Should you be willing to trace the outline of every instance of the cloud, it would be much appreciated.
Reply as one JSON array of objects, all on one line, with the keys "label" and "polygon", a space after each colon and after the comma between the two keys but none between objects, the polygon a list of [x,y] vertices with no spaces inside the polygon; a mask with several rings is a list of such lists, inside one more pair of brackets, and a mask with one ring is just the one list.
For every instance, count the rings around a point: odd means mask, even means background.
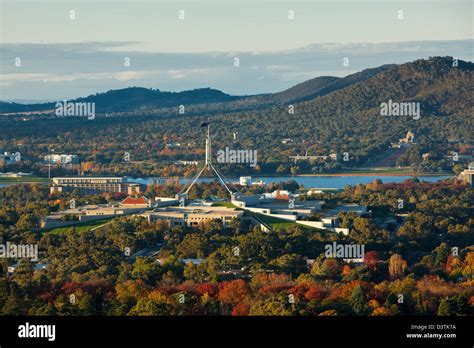
[{"label": "cloud", "polygon": [[[60,99],[84,96],[103,91],[131,86],[140,86],[175,91],[204,87],[213,87],[231,94],[254,94],[280,91],[311,78],[319,76],[344,76],[357,71],[390,63],[401,63],[431,56],[454,56],[464,60],[472,60],[472,47],[474,40],[457,40],[453,41],[427,41],[380,43],[319,43],[292,50],[265,52],[229,52],[183,53],[145,52],[136,50],[137,42],[91,42],[51,44],[3,44],[0,49],[1,61],[0,98],[5,100],[14,99]],[[345,57],[349,58],[349,67],[344,67],[341,61]],[[234,67],[234,59],[237,55],[240,60],[240,67]],[[14,63],[18,56],[21,60],[21,67],[16,67]],[[131,62],[128,68],[124,63],[126,58]]]}]

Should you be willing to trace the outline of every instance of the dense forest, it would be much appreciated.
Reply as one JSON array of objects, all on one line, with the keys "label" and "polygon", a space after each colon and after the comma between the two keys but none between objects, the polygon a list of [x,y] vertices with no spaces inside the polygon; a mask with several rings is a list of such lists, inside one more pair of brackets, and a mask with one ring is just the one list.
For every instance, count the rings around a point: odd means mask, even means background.
[{"label": "dense forest", "polygon": [[[416,171],[425,172],[451,171],[453,166],[445,157],[454,152],[472,155],[473,125],[472,83],[474,63],[461,61],[456,62],[450,57],[437,57],[398,65],[385,66],[338,79],[324,77],[309,81],[279,94],[244,98],[223,103],[185,105],[185,112],[180,115],[178,106],[117,112],[105,115],[97,108],[97,119],[89,120],[85,117],[55,117],[48,115],[0,115],[0,150],[21,153],[25,161],[8,169],[31,171],[45,176],[46,168],[37,164],[49,152],[78,154],[81,164],[67,171],[63,168],[52,168],[56,175],[67,173],[141,175],[193,175],[197,167],[173,165],[176,160],[202,160],[204,152],[204,133],[199,124],[211,119],[214,151],[224,148],[258,150],[258,165],[254,168],[244,164],[227,164],[222,166],[223,173],[244,174],[276,174],[329,173],[356,167],[369,167],[392,154],[391,143],[397,143],[410,129],[415,135],[415,143],[398,157],[394,165],[411,168]],[[389,100],[420,103],[421,112],[420,119],[407,116],[380,116],[380,104]],[[341,155],[348,152],[348,160],[300,161],[295,163],[288,157],[294,155],[327,155],[334,153]],[[124,163],[124,153],[130,153],[130,162]],[[257,100],[253,107],[245,108],[253,101]],[[430,154],[423,160],[422,154]]]},{"label": "dense forest", "polygon": [[[36,229],[38,217],[63,207],[71,197],[65,194],[50,196],[43,185],[25,185],[0,189],[0,242],[39,243],[40,261],[48,264],[47,268],[34,271],[32,263],[24,259],[12,275],[7,275],[7,266],[14,260],[2,259],[0,270],[0,314],[8,315],[310,315],[474,315],[474,207],[474,190],[451,180],[434,183],[419,182],[415,179],[398,184],[385,184],[378,179],[366,185],[350,186],[336,194],[324,193],[301,197],[308,200],[324,199],[328,206],[345,202],[355,202],[367,205],[371,212],[371,217],[341,214],[342,224],[350,229],[348,236],[302,227],[284,227],[268,232],[249,227],[248,222],[236,220],[227,229],[217,220],[194,227],[175,227],[171,229],[164,223],[152,224],[140,217],[121,217],[94,231],[80,231],[73,228],[60,233],[50,233]],[[325,244],[332,243],[366,245],[363,263],[345,262],[341,259],[325,257]],[[137,257],[133,259],[123,251],[129,247],[133,252],[158,245],[163,245],[157,257]],[[115,198],[105,195],[81,197],[85,200],[99,203]],[[206,184],[197,191],[202,196],[216,193],[213,184]],[[201,263],[184,263],[181,259],[201,259]],[[280,187],[294,188],[295,182],[281,183]],[[391,215],[394,222],[382,224]],[[398,203],[400,199],[407,203],[401,208]],[[147,196],[157,193],[149,188]]]}]

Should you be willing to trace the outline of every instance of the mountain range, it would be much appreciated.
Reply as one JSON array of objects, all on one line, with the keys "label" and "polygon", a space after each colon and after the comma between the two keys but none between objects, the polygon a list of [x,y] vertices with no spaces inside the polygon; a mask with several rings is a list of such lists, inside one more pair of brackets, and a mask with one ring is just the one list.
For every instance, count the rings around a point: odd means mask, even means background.
[{"label": "mountain range", "polygon": [[[384,65],[378,68],[368,69],[341,78],[330,76],[323,76],[314,78],[296,85],[286,90],[277,93],[248,96],[233,96],[212,88],[203,88],[179,92],[169,92],[139,87],[131,87],[109,91],[75,99],[69,102],[95,102],[97,112],[129,112],[150,110],[173,107],[181,105],[191,105],[225,103],[230,107],[230,111],[236,111],[244,106],[251,109],[284,104],[301,102],[323,96],[365,80],[377,74],[394,66],[395,65]],[[36,103],[31,104],[0,101],[0,113],[34,112],[43,111],[49,111],[54,109],[56,102]]]},{"label": "mountain range", "polygon": [[[248,96],[233,96],[208,88],[176,93],[134,87],[97,94],[74,100],[95,102],[97,116],[91,129],[91,121],[83,117],[64,117],[59,120],[53,115],[54,103],[28,105],[4,103],[0,107],[4,113],[37,112],[33,117],[0,116],[0,140],[8,144],[15,143],[28,144],[26,155],[35,158],[44,154],[47,143],[105,165],[116,160],[117,153],[128,152],[141,161],[173,160],[177,158],[196,159],[199,145],[202,139],[202,131],[199,125],[212,117],[215,148],[231,146],[258,150],[259,165],[262,171],[268,173],[322,172],[329,169],[302,162],[289,164],[288,157],[298,154],[320,155],[350,153],[350,162],[343,165],[363,166],[372,165],[393,155],[392,144],[396,144],[410,131],[414,132],[416,144],[398,157],[391,165],[410,166],[428,171],[446,170],[446,155],[474,145],[474,114],[473,93],[474,63],[446,57],[432,57],[396,65],[386,65],[362,71],[342,78],[326,76],[311,79],[279,93]],[[391,101],[416,103],[419,107],[421,118],[382,115],[380,105]],[[181,149],[168,149],[166,145],[174,142],[189,144]],[[186,114],[179,114],[177,105],[186,105]],[[422,155],[427,153],[432,160],[425,161]],[[289,104],[293,105],[294,112],[289,112]],[[110,117],[102,117],[108,112]]]}]

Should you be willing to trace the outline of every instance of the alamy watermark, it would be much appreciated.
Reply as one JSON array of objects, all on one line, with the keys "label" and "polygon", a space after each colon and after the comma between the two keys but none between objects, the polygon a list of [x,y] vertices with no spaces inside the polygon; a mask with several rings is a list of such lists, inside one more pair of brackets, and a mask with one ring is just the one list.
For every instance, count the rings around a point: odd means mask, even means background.
[{"label": "alamy watermark", "polygon": [[325,258],[340,258],[345,260],[348,259],[352,259],[363,260],[365,253],[365,244],[337,244],[335,241],[331,244],[325,244]]},{"label": "alamy watermark", "polygon": [[257,150],[232,150],[227,147],[223,150],[219,150],[217,153],[217,163],[236,164],[236,163],[243,164],[248,164],[252,167],[256,167],[257,163]]},{"label": "alamy watermark", "polygon": [[90,121],[95,119],[95,102],[68,102],[66,99],[61,102],[57,102],[55,105],[56,110],[55,111],[56,116],[86,116]]},{"label": "alamy watermark", "polygon": [[46,325],[31,324],[27,322],[23,325],[19,325],[18,330],[18,338],[46,338],[50,341],[55,341],[56,334],[56,328],[54,324],[44,324]]},{"label": "alamy watermark", "polygon": [[419,120],[421,115],[420,106],[420,102],[396,102],[389,99],[388,102],[382,102],[380,105],[380,116],[411,116],[415,120]]},{"label": "alamy watermark", "polygon": [[15,244],[8,242],[5,244],[0,244],[0,258],[27,258],[32,260],[30,261],[38,261],[38,244]]}]

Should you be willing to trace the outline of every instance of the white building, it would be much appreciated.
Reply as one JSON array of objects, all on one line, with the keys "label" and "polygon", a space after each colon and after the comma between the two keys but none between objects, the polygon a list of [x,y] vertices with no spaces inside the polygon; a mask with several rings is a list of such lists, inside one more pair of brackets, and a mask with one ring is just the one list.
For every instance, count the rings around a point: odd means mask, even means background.
[{"label": "white building", "polygon": [[[45,263],[35,263],[33,266],[33,270],[36,271],[38,271],[44,269],[49,265]],[[18,263],[14,264],[15,265],[8,266],[7,272],[12,275],[15,271],[20,265],[19,261]]]},{"label": "white building", "polygon": [[248,186],[250,184],[251,176],[241,176],[239,180],[240,185],[243,186]]},{"label": "white building", "polygon": [[152,212],[147,212],[140,215],[146,218],[150,222],[164,221],[168,222],[171,227],[176,226],[197,226],[201,223],[208,222],[214,220],[221,220],[224,226],[229,226],[233,219],[241,218],[243,215],[243,211],[239,211],[235,209],[220,206],[216,207],[195,207],[189,206],[187,207],[174,207],[160,208],[156,209]]},{"label": "white building", "polygon": [[13,153],[5,152],[2,154],[0,154],[0,161],[4,161],[7,164],[13,164],[19,162],[21,159],[21,155],[19,152]]},{"label": "white building", "polygon": [[44,158],[44,162],[50,164],[75,164],[79,163],[79,160],[77,155],[69,154],[49,154],[51,155],[46,155]]},{"label": "white building", "polygon": [[471,186],[472,187],[474,186],[473,182],[474,168],[474,162],[471,162],[468,167],[469,168],[460,173],[458,179]]},{"label": "white building", "polygon": [[196,166],[198,165],[198,161],[190,160],[180,160],[174,163],[177,165],[190,166]]}]

